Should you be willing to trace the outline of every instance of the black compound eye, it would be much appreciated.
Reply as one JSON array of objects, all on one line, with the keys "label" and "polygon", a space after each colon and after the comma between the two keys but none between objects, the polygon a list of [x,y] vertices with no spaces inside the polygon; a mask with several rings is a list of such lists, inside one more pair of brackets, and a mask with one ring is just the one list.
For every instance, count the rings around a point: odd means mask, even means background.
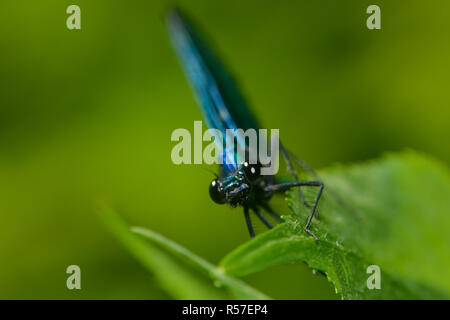
[{"label": "black compound eye", "polygon": [[247,162],[244,162],[243,165],[242,170],[244,173],[247,179],[251,182],[253,182],[259,178],[261,173],[261,168],[260,164],[251,164]]},{"label": "black compound eye", "polygon": [[218,182],[217,180],[213,180],[210,185],[209,188],[209,193],[211,198],[215,203],[220,204],[224,204],[226,201],[225,194],[218,188],[220,187]]}]

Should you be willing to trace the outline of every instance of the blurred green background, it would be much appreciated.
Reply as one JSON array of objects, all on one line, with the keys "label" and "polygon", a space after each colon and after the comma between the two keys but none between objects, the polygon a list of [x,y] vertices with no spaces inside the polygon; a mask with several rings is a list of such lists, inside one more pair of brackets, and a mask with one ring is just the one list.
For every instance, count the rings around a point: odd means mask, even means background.
[{"label": "blurred green background", "polygon": [[[249,238],[241,211],[215,205],[209,198],[207,189],[212,175],[197,166],[174,166],[170,159],[172,131],[177,128],[192,128],[194,120],[201,120],[200,113],[170,45],[163,21],[164,11],[176,2],[165,1],[58,0],[38,2],[15,0],[0,3],[0,298],[146,298],[170,298],[158,286],[150,274],[125,251],[103,226],[94,209],[95,198],[107,199],[133,224],[147,227],[166,235],[213,263]],[[236,75],[248,100],[264,126],[279,129],[284,144],[315,168],[370,159],[388,151],[412,148],[429,153],[448,163],[450,159],[450,92],[448,85],[450,46],[449,1],[376,1],[381,8],[382,30],[368,30],[366,9],[373,1],[176,1],[190,14],[214,41],[216,48]],[[315,276],[303,265],[279,266],[244,279],[273,298],[299,299],[336,298],[325,277]],[[66,290],[66,266],[77,263],[81,268],[83,290]],[[70,31],[66,28],[66,9],[72,3],[81,7],[82,29]]]}]

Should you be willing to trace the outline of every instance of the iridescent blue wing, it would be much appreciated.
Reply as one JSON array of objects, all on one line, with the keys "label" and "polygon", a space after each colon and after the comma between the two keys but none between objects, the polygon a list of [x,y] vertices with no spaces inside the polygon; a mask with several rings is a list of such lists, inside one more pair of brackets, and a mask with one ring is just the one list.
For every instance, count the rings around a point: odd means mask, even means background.
[{"label": "iridescent blue wing", "polygon": [[[246,130],[252,128],[257,130],[259,127],[255,118],[248,108],[234,80],[198,32],[184,15],[177,10],[173,10],[168,14],[167,23],[171,40],[191,86],[195,97],[201,109],[207,127],[220,130],[223,136],[226,137],[226,129],[241,129]],[[221,146],[224,151],[223,157],[228,159],[229,164],[224,163],[221,168],[225,173],[235,169],[237,164],[245,159],[237,159],[233,146]],[[245,151],[245,138],[241,135],[237,135],[236,139],[237,145]]]}]

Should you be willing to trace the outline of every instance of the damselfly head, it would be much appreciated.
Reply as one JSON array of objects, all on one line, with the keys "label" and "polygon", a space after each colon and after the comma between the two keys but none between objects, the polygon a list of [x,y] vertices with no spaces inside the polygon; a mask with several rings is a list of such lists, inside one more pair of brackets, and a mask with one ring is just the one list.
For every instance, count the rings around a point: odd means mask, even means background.
[{"label": "damselfly head", "polygon": [[209,187],[209,193],[212,200],[218,204],[224,204],[226,201],[226,196],[220,183],[218,179],[216,179],[212,181]]},{"label": "damselfly head", "polygon": [[251,193],[252,185],[258,181],[261,172],[259,164],[251,164],[247,162],[243,162],[237,170],[222,178],[213,179],[209,187],[209,191],[211,199],[218,204],[223,204],[227,202],[233,207],[235,207],[239,204],[243,205],[248,201]]}]

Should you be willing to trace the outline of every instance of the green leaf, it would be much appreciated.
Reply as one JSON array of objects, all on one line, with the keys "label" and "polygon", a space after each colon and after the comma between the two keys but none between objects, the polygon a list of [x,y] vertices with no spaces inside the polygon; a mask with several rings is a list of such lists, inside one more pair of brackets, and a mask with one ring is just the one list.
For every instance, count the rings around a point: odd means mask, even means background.
[{"label": "green leaf", "polygon": [[132,232],[112,209],[104,206],[99,212],[108,227],[123,244],[156,278],[163,289],[177,299],[269,299],[268,297],[240,280],[224,274],[222,269],[211,264],[174,242],[150,230],[138,227],[133,227]]},{"label": "green leaf", "polygon": [[[429,157],[412,152],[396,155],[389,155],[381,160],[346,167],[338,166],[320,174],[327,190],[319,204],[320,220],[314,218],[311,229],[320,239],[317,244],[311,236],[304,232],[303,227],[309,212],[301,203],[298,191],[289,190],[287,202],[293,213],[285,218],[286,222],[244,244],[225,257],[220,264],[228,275],[244,276],[279,264],[293,262],[304,262],[312,268],[325,273],[338,294],[344,299],[425,299],[450,297],[450,255],[448,251],[450,243],[450,174],[445,166]],[[369,275],[366,268],[371,265],[378,265],[381,270],[381,289],[369,290],[366,284]]]}]

